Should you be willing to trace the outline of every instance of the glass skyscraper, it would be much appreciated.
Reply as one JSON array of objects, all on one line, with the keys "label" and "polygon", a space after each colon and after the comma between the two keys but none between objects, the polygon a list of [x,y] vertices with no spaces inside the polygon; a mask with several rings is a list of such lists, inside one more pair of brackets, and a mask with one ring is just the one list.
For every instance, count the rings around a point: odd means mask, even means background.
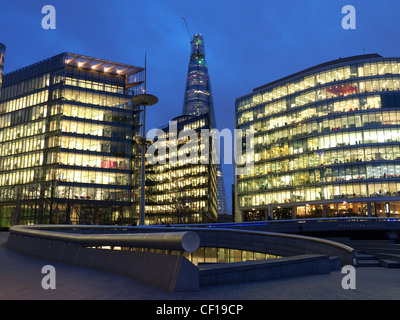
[{"label": "glass skyscraper", "polygon": [[[205,56],[205,49],[203,35],[196,34],[191,42],[191,53],[187,77],[187,78],[182,115],[193,115],[197,116],[206,113],[210,114],[211,124],[212,128],[216,128],[216,121],[211,87],[211,83]],[[223,174],[221,164],[217,164],[218,207],[218,214],[227,214],[227,206]]]},{"label": "glass skyscraper", "polygon": [[6,47],[1,42],[0,45],[0,96],[1,98],[1,94],[2,80],[4,67],[5,51]]},{"label": "glass skyscraper", "polygon": [[52,223],[132,224],[138,215],[138,180],[134,170],[140,167],[138,148],[135,142],[140,125],[140,109],[131,102],[132,95],[143,90],[144,68],[71,53],[63,53],[4,75],[0,104],[0,227],[8,226],[13,224]]},{"label": "glass skyscraper", "polygon": [[377,54],[370,54],[334,60],[321,64],[254,89],[252,93],[236,99],[236,129],[254,129],[254,169],[251,174],[238,176],[236,188],[237,202],[237,221],[249,220],[280,219],[355,216],[400,216],[400,58],[385,58]]}]

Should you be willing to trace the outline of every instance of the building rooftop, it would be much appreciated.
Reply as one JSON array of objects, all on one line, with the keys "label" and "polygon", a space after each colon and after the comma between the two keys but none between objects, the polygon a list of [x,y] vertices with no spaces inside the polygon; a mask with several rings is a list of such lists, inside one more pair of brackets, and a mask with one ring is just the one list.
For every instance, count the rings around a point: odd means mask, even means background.
[{"label": "building rooftop", "polygon": [[57,60],[60,58],[64,58],[63,62],[67,65],[88,69],[102,71],[107,72],[111,74],[116,74],[125,76],[129,76],[140,72],[144,70],[144,68],[136,66],[111,61],[82,55],[73,53],[64,52],[55,56],[45,59],[21,68],[8,73],[3,76],[7,77],[16,73],[39,65],[52,60]]},{"label": "building rooftop", "polygon": [[356,61],[363,60],[367,59],[382,58],[382,56],[378,54],[374,53],[375,54],[367,54],[348,57],[344,58],[340,58],[323,63],[306,69],[287,76],[253,89],[253,92],[255,92],[285,81],[303,74],[323,68],[335,65],[342,63],[344,63]]},{"label": "building rooftop", "polygon": [[113,74],[128,76],[138,73],[144,70],[144,68],[102,59],[95,58],[77,54],[71,53],[63,53],[66,57],[64,62],[68,65],[88,69],[95,70],[99,70]]}]

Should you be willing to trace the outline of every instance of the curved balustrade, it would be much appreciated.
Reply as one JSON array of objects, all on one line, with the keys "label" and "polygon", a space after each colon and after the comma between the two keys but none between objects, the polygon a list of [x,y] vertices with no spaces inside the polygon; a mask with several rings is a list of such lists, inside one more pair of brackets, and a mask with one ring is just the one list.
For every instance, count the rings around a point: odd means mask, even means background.
[{"label": "curved balustrade", "polygon": [[[14,235],[29,236],[27,237],[78,244],[84,246],[114,246],[169,250],[193,252],[199,247],[199,238],[196,233],[192,232],[154,233],[131,233],[127,234],[115,233],[107,233],[95,234],[91,232],[106,231],[119,231],[128,230],[124,227],[96,226],[81,226],[59,225],[37,225],[33,226],[14,226],[10,227],[10,234]],[[80,231],[92,231],[89,233],[76,233]]]}]

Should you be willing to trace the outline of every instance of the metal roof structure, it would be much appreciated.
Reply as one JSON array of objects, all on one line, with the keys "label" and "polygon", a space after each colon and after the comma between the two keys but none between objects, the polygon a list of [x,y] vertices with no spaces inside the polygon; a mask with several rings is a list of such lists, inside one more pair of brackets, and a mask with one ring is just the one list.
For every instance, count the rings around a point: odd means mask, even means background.
[{"label": "metal roof structure", "polygon": [[87,69],[91,70],[95,70],[107,72],[113,74],[125,76],[130,76],[138,73],[144,70],[144,68],[116,62],[86,56],[72,53],[65,53],[65,63],[68,65]]}]

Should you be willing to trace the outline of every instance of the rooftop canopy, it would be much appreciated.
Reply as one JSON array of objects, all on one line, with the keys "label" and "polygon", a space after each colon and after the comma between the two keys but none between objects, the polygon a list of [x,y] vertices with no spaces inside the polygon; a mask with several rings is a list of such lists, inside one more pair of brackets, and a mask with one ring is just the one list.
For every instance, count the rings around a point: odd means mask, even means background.
[{"label": "rooftop canopy", "polygon": [[112,74],[116,74],[125,76],[129,76],[140,72],[144,70],[143,68],[125,64],[86,56],[70,53],[65,53],[65,63],[68,65],[88,69],[102,71],[107,72]]}]

